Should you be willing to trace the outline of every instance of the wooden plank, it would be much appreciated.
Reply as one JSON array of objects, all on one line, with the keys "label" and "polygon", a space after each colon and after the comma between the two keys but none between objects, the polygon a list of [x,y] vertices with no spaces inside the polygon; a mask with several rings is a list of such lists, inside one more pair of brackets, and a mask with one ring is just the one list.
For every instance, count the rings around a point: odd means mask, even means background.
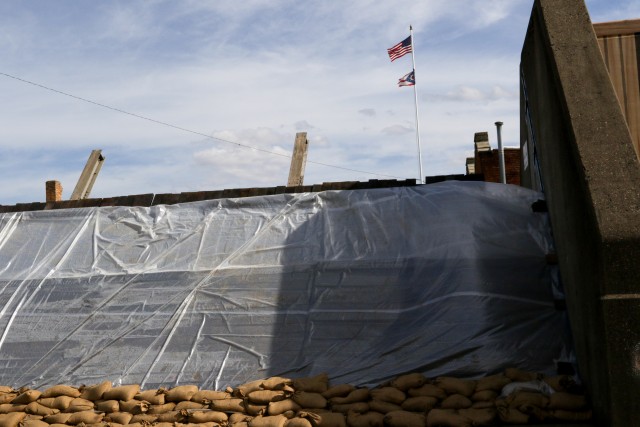
[{"label": "wooden plank", "polygon": [[296,186],[303,185],[304,176],[304,172],[306,164],[308,144],[307,136],[307,132],[298,132],[296,136],[294,144],[293,155],[291,161],[290,169],[287,186]]},{"label": "wooden plank", "polygon": [[639,66],[637,54],[637,38],[634,36],[621,36],[623,65],[626,89],[625,104],[627,122],[634,144],[637,157],[640,152],[640,91]]},{"label": "wooden plank", "polygon": [[629,35],[640,32],[640,19],[636,19],[632,20],[627,20],[598,23],[592,24],[597,37],[602,37],[622,35]]},{"label": "wooden plank", "polygon": [[70,200],[75,200],[88,198],[95,181],[105,159],[100,150],[93,150],[90,155],[71,196]]}]

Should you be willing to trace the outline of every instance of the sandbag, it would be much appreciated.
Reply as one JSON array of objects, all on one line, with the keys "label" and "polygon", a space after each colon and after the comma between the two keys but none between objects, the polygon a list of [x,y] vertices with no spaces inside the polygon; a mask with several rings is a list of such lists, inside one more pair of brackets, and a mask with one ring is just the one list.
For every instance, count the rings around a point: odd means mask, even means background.
[{"label": "sandbag", "polygon": [[133,416],[129,422],[131,424],[138,423],[147,424],[151,424],[157,421],[157,415],[145,414],[147,413],[142,413],[140,414],[133,415]]},{"label": "sandbag", "polygon": [[550,386],[554,391],[561,392],[566,392],[572,389],[576,386],[575,380],[571,376],[565,375],[561,375],[559,376],[547,377],[543,377],[542,380]]},{"label": "sandbag", "polygon": [[428,396],[419,396],[415,397],[411,397],[407,399],[401,404],[401,408],[405,411],[420,412],[428,412],[436,406],[438,399],[434,397]]},{"label": "sandbag", "polygon": [[[175,424],[172,422],[157,422],[152,426],[157,427],[175,427]],[[112,427],[112,424],[110,423],[107,427]]]},{"label": "sandbag", "polygon": [[313,427],[310,421],[305,418],[295,417],[291,419],[289,419],[285,422],[284,427]]},{"label": "sandbag", "polygon": [[585,409],[587,406],[587,401],[585,395],[580,395],[572,394],[564,392],[557,392],[552,394],[549,398],[548,407],[551,409],[558,409],[572,411],[577,411]]},{"label": "sandbag", "polygon": [[384,427],[384,414],[372,411],[364,413],[360,413],[352,411],[347,414],[347,422],[350,427]]},{"label": "sandbag", "polygon": [[71,386],[65,385],[56,385],[49,388],[44,391],[40,397],[45,398],[49,397],[68,396],[76,398],[81,396],[81,392],[76,388]]},{"label": "sandbag", "polygon": [[370,392],[368,388],[359,388],[354,390],[345,397],[335,397],[330,399],[330,404],[346,404],[360,402],[364,402],[368,400],[370,396]]},{"label": "sandbag", "polygon": [[185,410],[195,410],[206,409],[206,405],[201,403],[200,403],[187,400],[186,401],[182,401],[178,402],[174,408],[174,410],[178,411]]},{"label": "sandbag", "polygon": [[391,427],[426,427],[426,417],[422,414],[415,413],[406,411],[393,411],[395,412],[390,412],[385,415],[384,420],[385,425]]},{"label": "sandbag", "polygon": [[253,381],[241,385],[232,390],[234,396],[243,398],[248,395],[251,391],[261,390],[264,379],[261,379]]},{"label": "sandbag", "polygon": [[459,409],[458,414],[463,416],[471,420],[474,427],[493,426],[496,420],[497,416],[497,410],[494,408],[488,408],[484,409]]},{"label": "sandbag", "polygon": [[303,408],[309,409],[313,409],[318,408],[318,409],[325,408],[328,402],[320,393],[309,392],[303,391],[296,391],[291,398]]},{"label": "sandbag", "polygon": [[36,402],[31,402],[25,407],[24,411],[29,414],[45,416],[50,415],[57,414],[55,413],[61,412],[57,409],[53,408],[49,408]]},{"label": "sandbag", "polygon": [[6,404],[0,404],[0,414],[4,414],[14,412],[24,412],[27,405],[20,405],[8,403],[4,403]]},{"label": "sandbag", "polygon": [[592,416],[592,410],[580,411],[570,411],[557,409],[551,411],[551,415],[553,419],[564,421],[568,421],[577,422],[587,421],[591,420]]},{"label": "sandbag", "polygon": [[224,412],[244,412],[244,408],[243,399],[237,398],[229,398],[231,399],[217,400],[211,401],[209,405],[211,409]]},{"label": "sandbag", "polygon": [[419,373],[412,373],[408,374],[402,375],[396,378],[389,384],[393,387],[401,391],[405,392],[412,388],[418,388],[425,384],[428,380],[423,374]]},{"label": "sandbag", "polygon": [[10,403],[20,394],[16,393],[3,393],[5,394],[0,394],[0,404],[3,404]]},{"label": "sandbag", "polygon": [[526,414],[513,407],[507,406],[498,406],[497,409],[500,418],[502,422],[509,424],[527,424],[529,421],[529,415]]},{"label": "sandbag", "polygon": [[345,415],[341,413],[336,413],[330,412],[328,413],[324,413],[318,414],[320,419],[309,419],[313,427],[347,427],[347,424]]},{"label": "sandbag", "polygon": [[50,424],[66,424],[67,420],[71,417],[72,413],[59,413],[51,415],[45,416],[44,416],[43,420]]},{"label": "sandbag", "polygon": [[67,421],[67,424],[76,425],[81,423],[88,424],[92,424],[100,422],[103,418],[103,414],[95,412],[91,410],[92,411],[86,411],[76,412],[71,415]]},{"label": "sandbag", "polygon": [[0,414],[0,427],[18,427],[18,425],[27,414],[23,412],[13,412],[6,414]]},{"label": "sandbag", "polygon": [[476,386],[477,381],[473,380],[467,380],[450,377],[438,377],[435,381],[435,385],[444,390],[448,394],[459,394],[464,396],[469,397],[474,393]]},{"label": "sandbag", "polygon": [[128,412],[134,415],[141,414],[147,412],[150,406],[148,402],[132,399],[128,401],[119,401],[119,412]]},{"label": "sandbag", "polygon": [[296,412],[302,409],[296,402],[291,399],[285,399],[285,400],[274,402],[269,402],[267,409],[267,413],[272,416],[279,415],[291,410]]},{"label": "sandbag", "polygon": [[460,394],[453,394],[444,399],[440,404],[441,408],[446,409],[459,409],[470,408],[473,402],[467,397]]},{"label": "sandbag", "polygon": [[13,399],[11,403],[16,404],[28,404],[35,401],[40,398],[43,393],[37,390],[27,390],[19,395]]},{"label": "sandbag", "polygon": [[267,413],[268,404],[254,404],[247,400],[244,402],[245,412],[251,416],[266,415]]},{"label": "sandbag", "polygon": [[248,423],[249,427],[284,427],[285,423],[288,419],[283,415],[276,415],[274,416],[259,416],[255,417]]},{"label": "sandbag", "polygon": [[186,417],[183,415],[181,411],[169,411],[164,413],[156,414],[152,414],[157,417],[156,420],[158,422],[165,422],[174,423],[183,421]]},{"label": "sandbag", "polygon": [[370,394],[371,398],[376,400],[388,402],[396,404],[401,404],[405,400],[406,396],[404,392],[396,388],[392,387],[383,387],[370,390]]},{"label": "sandbag", "polygon": [[135,400],[145,401],[152,405],[165,405],[165,389],[151,389],[149,390],[141,391],[134,396]]},{"label": "sandbag", "polygon": [[227,392],[223,391],[209,390],[200,390],[194,394],[191,398],[192,401],[200,403],[207,403],[213,400],[220,400],[227,399],[231,398],[231,394]]},{"label": "sandbag", "polygon": [[117,387],[112,388],[104,392],[103,396],[103,400],[109,400],[128,401],[133,400],[135,396],[139,393],[140,389],[140,384],[132,384],[130,385],[125,385]]},{"label": "sandbag", "polygon": [[522,391],[517,392],[507,396],[506,401],[509,406],[512,406],[517,408],[524,405],[530,405],[535,406],[541,408],[545,408],[548,404],[550,398],[541,393]]},{"label": "sandbag", "polygon": [[281,390],[256,390],[249,393],[246,397],[249,401],[255,404],[267,404],[272,401],[285,400],[285,392]]},{"label": "sandbag", "polygon": [[183,385],[174,387],[167,391],[165,398],[165,402],[176,402],[189,401],[194,394],[198,392],[199,389],[197,385]]},{"label": "sandbag", "polygon": [[79,389],[81,398],[93,401],[99,400],[103,399],[103,394],[112,388],[112,385],[110,381],[105,381],[96,385],[88,386],[84,386]]},{"label": "sandbag", "polygon": [[368,402],[370,412],[371,411],[377,412],[379,413],[386,414],[390,412],[398,411],[402,411],[402,407],[396,404],[379,400],[374,399]]},{"label": "sandbag", "polygon": [[124,425],[129,424],[129,422],[133,416],[132,414],[125,412],[114,412],[116,413],[111,413],[106,416],[105,419],[119,424],[123,424]]},{"label": "sandbag", "polygon": [[214,422],[218,423],[227,421],[228,417],[226,413],[218,411],[194,411],[189,413],[188,419],[190,423],[199,423]]},{"label": "sandbag", "polygon": [[67,409],[70,405],[74,398],[70,396],[63,395],[61,396],[41,399],[37,399],[39,403],[49,407],[63,411]]},{"label": "sandbag", "polygon": [[95,405],[92,401],[78,397],[73,399],[65,410],[65,412],[80,412],[89,410],[93,410]]},{"label": "sandbag", "polygon": [[363,413],[369,411],[369,402],[354,402],[356,403],[340,404],[331,406],[332,411],[341,413],[346,415],[350,412],[354,412]]},{"label": "sandbag", "polygon": [[150,405],[148,409],[147,413],[155,415],[162,414],[175,410],[176,405],[174,402],[170,402],[160,405]]},{"label": "sandbag", "polygon": [[489,376],[482,378],[478,379],[476,385],[475,392],[478,392],[488,390],[492,390],[500,393],[503,387],[511,382],[511,379],[501,373],[496,375]]},{"label": "sandbag", "polygon": [[0,386],[0,394],[9,393],[11,393],[15,391],[12,386]]},{"label": "sandbag", "polygon": [[43,421],[35,419],[28,419],[24,418],[19,424],[20,427],[49,427],[49,424]]},{"label": "sandbag", "polygon": [[294,383],[290,378],[279,377],[271,377],[264,380],[261,384],[261,388],[268,390],[282,390],[286,388],[284,387],[290,386]]},{"label": "sandbag", "polygon": [[481,401],[477,402],[474,402],[471,407],[471,408],[476,409],[495,408],[496,406],[495,401]]},{"label": "sandbag", "polygon": [[120,410],[120,405],[118,401],[114,400],[101,400],[95,402],[95,408],[100,412],[108,413],[119,412]]},{"label": "sandbag", "polygon": [[444,390],[437,386],[432,384],[425,384],[418,388],[413,388],[408,390],[407,394],[412,397],[423,396],[427,396],[434,397],[440,400],[446,399],[447,394]]},{"label": "sandbag", "polygon": [[318,393],[322,393],[327,391],[329,379],[327,373],[322,373],[312,377],[310,377],[293,379],[293,388],[297,391],[302,391]]},{"label": "sandbag", "polygon": [[471,420],[461,415],[450,409],[432,409],[427,415],[426,423],[428,427],[472,427],[473,425]]},{"label": "sandbag", "polygon": [[330,399],[334,397],[344,397],[354,390],[355,390],[355,386],[348,384],[342,384],[331,387],[321,394],[327,399]]},{"label": "sandbag", "polygon": [[233,413],[228,416],[228,423],[231,425],[243,422],[247,422],[251,420],[253,417],[240,413]]},{"label": "sandbag", "polygon": [[524,382],[535,381],[541,379],[542,375],[532,372],[525,371],[517,368],[506,368],[504,374],[507,377],[514,382]]},{"label": "sandbag", "polygon": [[498,396],[498,392],[490,389],[485,389],[487,390],[477,391],[471,396],[471,400],[474,402],[481,401],[491,401],[495,400]]}]

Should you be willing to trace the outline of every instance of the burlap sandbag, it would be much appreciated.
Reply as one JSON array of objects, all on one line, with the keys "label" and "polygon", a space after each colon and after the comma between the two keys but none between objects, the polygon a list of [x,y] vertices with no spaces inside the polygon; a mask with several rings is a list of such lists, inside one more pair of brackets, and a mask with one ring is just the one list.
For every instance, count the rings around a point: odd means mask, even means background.
[{"label": "burlap sandbag", "polygon": [[129,422],[130,424],[135,423],[151,424],[157,421],[157,416],[155,415],[149,414],[143,413],[145,414],[139,414],[133,415],[133,416]]},{"label": "burlap sandbag", "polygon": [[370,390],[371,399],[388,402],[396,404],[400,404],[407,398],[404,392],[394,387],[383,387]]},{"label": "burlap sandbag", "polygon": [[440,400],[447,398],[447,394],[444,390],[437,386],[432,384],[425,384],[418,388],[413,388],[408,390],[407,393],[410,397],[425,396],[434,397]]},{"label": "burlap sandbag", "polygon": [[0,386],[0,394],[9,393],[11,393],[15,391],[12,386]]},{"label": "burlap sandbag", "polygon": [[558,409],[572,411],[579,411],[585,409],[587,406],[587,401],[585,395],[580,395],[572,394],[564,392],[558,392],[551,394],[549,400],[548,407],[551,409]]},{"label": "burlap sandbag", "polygon": [[135,400],[145,401],[152,405],[162,405],[166,403],[165,398],[165,389],[151,389],[149,390],[141,391],[134,396]]},{"label": "burlap sandbag", "polygon": [[515,368],[505,368],[504,375],[514,382],[525,382],[534,381],[540,379],[542,376],[536,373],[522,370]]},{"label": "burlap sandbag", "polygon": [[344,414],[340,413],[328,412],[330,413],[322,413],[318,414],[320,419],[309,419],[313,427],[347,427],[346,418]]},{"label": "burlap sandbag", "polygon": [[480,401],[478,402],[473,402],[471,408],[476,409],[495,408],[496,406],[495,401]]},{"label": "burlap sandbag", "polygon": [[486,390],[479,391],[475,392],[471,397],[472,402],[482,401],[492,401],[496,399],[498,397],[499,393],[493,390],[488,389]]},{"label": "burlap sandbag", "polygon": [[271,377],[263,380],[261,384],[261,388],[268,390],[282,390],[286,388],[284,387],[290,386],[294,383],[290,378],[279,377]]},{"label": "burlap sandbag", "polygon": [[66,385],[56,385],[49,388],[44,391],[40,397],[44,398],[51,397],[64,396],[68,396],[76,398],[81,396],[81,393],[78,388]]},{"label": "burlap sandbag", "polygon": [[488,408],[484,409],[459,409],[458,414],[472,420],[473,426],[476,427],[493,426],[497,418],[497,410],[494,408]]},{"label": "burlap sandbag", "polygon": [[249,427],[284,427],[285,423],[288,419],[283,415],[276,415],[274,416],[259,416],[255,417],[248,423]]},{"label": "burlap sandbag", "polygon": [[342,384],[331,387],[321,394],[327,399],[330,399],[334,397],[345,397],[355,389],[354,385],[348,384]]},{"label": "burlap sandbag", "polygon": [[328,401],[319,393],[307,392],[303,391],[296,391],[291,398],[303,408],[308,409],[312,409],[319,408],[317,409],[326,408]]},{"label": "burlap sandbag", "polygon": [[90,410],[93,410],[95,406],[93,401],[77,397],[73,399],[70,403],[65,412],[78,412]]},{"label": "burlap sandbag", "polygon": [[337,404],[347,404],[359,402],[366,402],[370,397],[370,392],[368,388],[359,388],[354,390],[345,397],[335,397],[330,399],[330,402],[332,405]]},{"label": "burlap sandbag", "polygon": [[472,427],[473,425],[471,420],[459,414],[455,410],[445,409],[432,409],[427,415],[426,423],[427,427]]},{"label": "burlap sandbag", "polygon": [[242,422],[249,422],[253,417],[240,413],[233,413],[228,415],[228,423],[231,425]]},{"label": "burlap sandbag", "polygon": [[541,408],[546,408],[549,402],[549,397],[541,393],[525,391],[518,391],[506,397],[506,401],[508,405],[517,408],[524,405],[530,405],[535,406]]},{"label": "burlap sandbag", "polygon": [[46,416],[42,419],[45,421],[50,424],[66,424],[67,420],[71,417],[72,413],[58,413],[52,415]]},{"label": "burlap sandbag", "polygon": [[379,413],[371,411],[364,413],[359,413],[354,411],[350,411],[347,415],[347,422],[350,427],[384,427],[384,414]]},{"label": "burlap sandbag", "polygon": [[426,417],[422,414],[405,411],[393,411],[395,412],[390,412],[385,415],[384,420],[385,425],[391,427],[426,427]]},{"label": "burlap sandbag", "polygon": [[286,397],[285,392],[281,390],[257,390],[251,392],[246,396],[247,400],[254,404],[267,404],[274,401],[284,400]]},{"label": "burlap sandbag", "polygon": [[39,420],[44,420],[44,416],[29,414],[27,414],[23,420],[24,421],[36,419]]},{"label": "burlap sandbag", "polygon": [[402,411],[402,406],[389,402],[374,399],[368,402],[370,411],[378,412],[384,414],[391,412],[398,411]]},{"label": "burlap sandbag", "polygon": [[332,411],[344,414],[348,414],[350,412],[354,412],[363,413],[369,411],[369,402],[356,402],[354,403],[342,404],[332,405],[331,407]]},{"label": "burlap sandbag", "polygon": [[183,415],[181,411],[169,411],[159,414],[152,414],[157,417],[156,420],[158,422],[165,422],[174,423],[183,421],[186,417]]},{"label": "burlap sandbag", "polygon": [[291,410],[296,412],[302,409],[296,402],[291,399],[285,399],[285,400],[274,402],[269,402],[267,410],[267,414],[272,416],[279,415]]},{"label": "burlap sandbag", "polygon": [[[150,406],[148,402],[132,399],[128,401],[119,401],[119,412],[128,412],[134,415],[145,413],[147,412]],[[116,410],[112,412],[117,412]]]},{"label": "burlap sandbag", "polygon": [[229,424],[230,427],[249,427],[249,426],[248,422],[242,421],[237,423]]},{"label": "burlap sandbag", "polygon": [[147,413],[155,415],[162,414],[172,411],[174,411],[177,403],[171,402],[160,405],[150,405],[148,409]]},{"label": "burlap sandbag", "polygon": [[16,393],[6,393],[4,394],[0,394],[0,404],[3,404],[10,403],[20,394]]},{"label": "burlap sandbag", "polygon": [[418,412],[427,412],[434,408],[437,405],[438,399],[434,397],[428,396],[419,396],[415,397],[411,397],[407,399],[403,402],[401,406],[403,410],[407,411]]},{"label": "burlap sandbag", "polygon": [[592,416],[592,410],[580,411],[570,411],[557,409],[551,411],[551,415],[553,419],[564,421],[568,421],[577,422],[587,421],[591,420]]},{"label": "burlap sandbag", "polygon": [[129,422],[133,416],[132,414],[124,412],[115,412],[117,413],[112,413],[108,414],[105,418],[105,420],[114,422],[119,424],[123,424],[124,425],[129,424]]},{"label": "burlap sandbag", "polygon": [[108,390],[103,393],[103,400],[109,400],[128,401],[133,400],[135,396],[139,393],[140,389],[140,384],[132,384],[130,385],[125,385],[117,387],[112,388]]},{"label": "burlap sandbag", "polygon": [[410,389],[414,388],[418,388],[425,384],[428,380],[423,374],[419,373],[412,373],[408,374],[399,376],[392,381],[390,385],[395,388],[405,392]]},{"label": "burlap sandbag", "polygon": [[440,403],[440,407],[444,409],[459,409],[470,408],[473,402],[467,397],[460,394],[452,394],[445,399]]},{"label": "burlap sandbag", "polygon": [[488,390],[492,390],[496,392],[500,392],[504,386],[510,383],[511,379],[501,373],[496,375],[489,376],[478,379],[476,385],[475,392],[478,392]]},{"label": "burlap sandbag", "polygon": [[175,408],[174,406],[174,410],[178,411],[185,410],[195,410],[206,409],[206,405],[201,403],[200,403],[187,400],[185,401],[181,401],[177,402]]},{"label": "burlap sandbag", "polygon": [[23,412],[13,412],[6,414],[0,414],[0,427],[18,427],[18,425],[27,414]]},{"label": "burlap sandbag", "polygon": [[189,401],[194,394],[199,390],[197,385],[183,385],[174,387],[167,391],[165,398],[165,402],[176,402]]},{"label": "burlap sandbag", "polygon": [[302,391],[318,393],[322,393],[327,391],[328,387],[329,379],[327,373],[322,373],[312,377],[310,377],[293,379],[293,388],[297,391]]},{"label": "burlap sandbag", "polygon": [[79,389],[81,393],[79,397],[89,400],[94,401],[103,399],[103,394],[112,388],[112,385],[110,381],[105,381],[96,385],[88,386],[84,386]]},{"label": "burlap sandbag", "polygon": [[100,400],[95,402],[95,407],[97,411],[107,413],[119,412],[120,410],[120,405],[118,401],[114,400]]},{"label": "burlap sandbag", "polygon": [[61,412],[57,409],[53,408],[49,408],[36,402],[31,402],[25,407],[24,411],[28,414],[39,415],[43,416],[52,415]]},{"label": "burlap sandbag", "polygon": [[219,400],[210,401],[209,405],[211,409],[224,412],[244,412],[244,406],[243,399],[237,398],[233,398],[229,399]]},{"label": "burlap sandbag", "polygon": [[188,420],[191,423],[201,423],[214,422],[219,423],[228,421],[228,416],[226,413],[218,411],[194,411],[189,413]]},{"label": "burlap sandbag", "polygon": [[473,380],[466,380],[457,378],[449,377],[438,377],[434,382],[436,386],[442,389],[448,394],[459,394],[464,396],[469,397],[474,393],[476,386],[477,381]]},{"label": "burlap sandbag", "polygon": [[261,379],[253,381],[241,385],[233,389],[233,395],[237,397],[243,398],[249,394],[250,392],[258,390],[262,390],[262,384],[264,381],[264,379]]},{"label": "burlap sandbag", "polygon": [[559,392],[565,392],[573,388],[576,384],[573,378],[569,376],[565,375],[559,375],[561,376],[547,377],[543,377],[543,381],[546,383],[556,391]]},{"label": "burlap sandbag", "polygon": [[[19,395],[13,399],[11,403],[16,404],[28,404],[35,401],[40,398],[43,393],[37,390],[28,390]],[[54,397],[56,396],[51,396]]]},{"label": "burlap sandbag", "polygon": [[46,398],[37,399],[39,403],[49,407],[63,411],[67,409],[70,405],[74,398],[70,396],[60,396],[56,397]]},{"label": "burlap sandbag", "polygon": [[[157,422],[152,426],[157,427],[174,427],[174,423],[172,422]],[[111,424],[110,424],[105,427],[112,427]]]},{"label": "burlap sandbag", "polygon": [[305,418],[295,417],[291,419],[289,419],[285,422],[284,427],[313,427],[310,421]]},{"label": "burlap sandbag", "polygon": [[5,414],[13,412],[24,412],[27,405],[22,405],[7,403],[3,404],[0,404],[0,414]]},{"label": "burlap sandbag", "polygon": [[[56,423],[52,423],[54,424],[49,424],[49,427],[68,427],[68,425],[64,424]],[[112,426],[114,427],[118,427],[122,425],[116,425],[118,426]],[[110,424],[109,427],[112,427]]]},{"label": "burlap sandbag", "polygon": [[103,417],[103,413],[98,413],[94,411],[82,411],[80,412],[76,412],[72,414],[67,421],[67,424],[72,425],[76,425],[81,423],[88,424],[93,424],[102,421]]},{"label": "burlap sandbag", "polygon": [[231,394],[225,391],[207,390],[200,390],[194,394],[191,398],[192,401],[200,403],[207,403],[214,400],[220,400],[232,398]]},{"label": "burlap sandbag", "polygon": [[497,409],[501,421],[507,424],[527,424],[529,421],[529,415],[526,414],[513,407],[507,406],[498,406]]},{"label": "burlap sandbag", "polygon": [[43,421],[35,419],[23,419],[19,424],[20,427],[49,427],[49,424]]},{"label": "burlap sandbag", "polygon": [[263,415],[261,416],[267,415],[268,404],[254,404],[247,400],[246,399],[244,403],[245,411],[243,411],[252,416],[253,416]]}]

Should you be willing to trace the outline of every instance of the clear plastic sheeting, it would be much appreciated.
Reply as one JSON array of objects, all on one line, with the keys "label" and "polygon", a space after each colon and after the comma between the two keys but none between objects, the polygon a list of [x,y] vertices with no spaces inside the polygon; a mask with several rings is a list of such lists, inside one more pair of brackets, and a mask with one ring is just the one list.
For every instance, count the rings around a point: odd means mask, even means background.
[{"label": "clear plastic sheeting", "polygon": [[106,379],[122,384],[141,383],[144,388],[192,384],[215,389],[273,375],[304,376],[327,371],[334,382],[371,385],[405,372],[472,377],[491,374],[510,366],[552,374],[557,360],[568,352],[566,313],[554,309],[554,275],[544,258],[553,249],[547,215],[533,212],[530,205],[542,195],[519,187],[485,183],[451,182],[413,187],[295,194],[209,201],[171,206],[91,208],[4,214],[0,218],[0,384],[40,388],[56,384],[92,384]]}]

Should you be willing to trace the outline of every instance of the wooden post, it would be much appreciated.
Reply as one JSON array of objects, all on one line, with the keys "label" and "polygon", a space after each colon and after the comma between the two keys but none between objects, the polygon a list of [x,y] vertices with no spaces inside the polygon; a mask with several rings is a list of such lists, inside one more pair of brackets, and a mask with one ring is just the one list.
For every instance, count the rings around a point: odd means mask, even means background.
[{"label": "wooden post", "polygon": [[293,152],[287,186],[291,187],[303,185],[305,165],[306,165],[307,153],[308,146],[307,133],[305,132],[298,132],[295,139]]},{"label": "wooden post", "polygon": [[105,157],[101,155],[101,150],[93,150],[90,155],[88,160],[75,188],[71,196],[70,200],[76,200],[88,198],[100,170],[105,159]]}]

